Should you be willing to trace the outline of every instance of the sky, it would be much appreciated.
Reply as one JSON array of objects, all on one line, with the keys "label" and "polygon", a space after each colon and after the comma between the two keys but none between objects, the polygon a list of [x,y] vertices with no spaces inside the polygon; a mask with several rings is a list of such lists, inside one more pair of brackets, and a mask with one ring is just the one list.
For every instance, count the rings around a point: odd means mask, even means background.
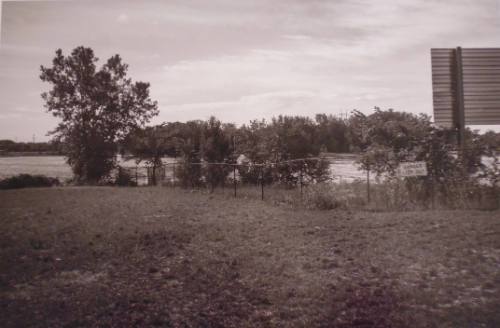
[{"label": "sky", "polygon": [[47,113],[40,95],[51,87],[39,79],[40,65],[49,66],[57,48],[61,48],[66,55],[79,45],[91,47],[102,63],[117,52],[129,66],[129,75],[133,80],[151,82],[151,97],[158,102],[160,113],[151,123],[205,119],[213,115],[226,122],[242,124],[258,118],[269,119],[280,114],[313,116],[317,113],[343,115],[355,109],[369,114],[377,107],[432,115],[431,48],[480,47],[500,47],[500,0],[307,0],[246,1],[230,0],[170,0],[155,1],[69,0],[65,1],[1,1],[0,60],[0,139],[47,141],[51,138],[46,134],[57,125],[58,119]]}]

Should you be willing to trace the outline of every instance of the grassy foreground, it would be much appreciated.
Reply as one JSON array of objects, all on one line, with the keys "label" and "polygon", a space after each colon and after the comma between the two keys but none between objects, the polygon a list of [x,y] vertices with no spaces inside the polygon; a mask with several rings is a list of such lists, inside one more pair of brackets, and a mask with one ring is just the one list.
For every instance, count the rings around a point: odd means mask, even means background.
[{"label": "grassy foreground", "polygon": [[65,188],[0,191],[0,322],[3,327],[155,326],[170,327],[500,327],[500,212],[456,211],[382,213],[336,211],[309,211],[276,206],[256,200],[162,188]]}]

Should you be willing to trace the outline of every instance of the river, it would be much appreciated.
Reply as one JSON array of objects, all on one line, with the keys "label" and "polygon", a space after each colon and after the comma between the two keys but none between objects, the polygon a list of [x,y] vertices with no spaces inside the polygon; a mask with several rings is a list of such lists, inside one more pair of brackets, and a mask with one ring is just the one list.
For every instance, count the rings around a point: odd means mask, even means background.
[{"label": "river", "polygon": [[[70,168],[63,156],[14,156],[12,157],[0,157],[0,179],[23,173],[30,174],[39,174],[57,178],[61,181],[72,178],[72,173]],[[339,181],[351,181],[355,179],[365,179],[365,173],[358,170],[355,164],[355,156],[349,155],[340,155],[338,156],[328,156],[328,159],[331,163],[331,167],[332,177]],[[125,160],[119,157],[119,165],[126,167],[136,167],[135,160]],[[170,157],[163,160],[169,162],[174,161]],[[141,162],[140,166],[145,166]]]}]

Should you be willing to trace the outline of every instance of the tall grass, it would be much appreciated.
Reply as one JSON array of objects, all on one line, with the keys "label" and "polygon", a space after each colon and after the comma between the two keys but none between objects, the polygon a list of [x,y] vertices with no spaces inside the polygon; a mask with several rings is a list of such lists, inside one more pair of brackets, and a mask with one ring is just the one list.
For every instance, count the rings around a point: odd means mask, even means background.
[{"label": "tall grass", "polygon": [[[361,180],[341,183],[325,182],[303,186],[302,190],[298,187],[292,188],[282,185],[265,185],[264,190],[264,200],[276,205],[317,210],[331,210],[335,209],[379,211],[414,211],[419,210],[470,209],[493,210],[498,209],[500,205],[500,195],[499,188],[469,181],[454,181],[443,183],[414,179],[388,179],[370,184],[370,199],[368,200],[367,182]],[[261,186],[250,185],[237,185],[237,198],[260,199],[262,196]],[[225,189],[219,188],[214,191],[215,194],[222,194],[226,197],[234,197],[233,185],[226,185]],[[209,189],[196,189],[202,192],[209,192]]]}]

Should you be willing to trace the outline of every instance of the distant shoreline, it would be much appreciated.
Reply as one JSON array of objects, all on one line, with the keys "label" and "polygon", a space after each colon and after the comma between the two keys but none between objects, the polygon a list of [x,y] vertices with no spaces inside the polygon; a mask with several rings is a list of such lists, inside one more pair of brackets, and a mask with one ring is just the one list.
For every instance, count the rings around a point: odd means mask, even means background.
[{"label": "distant shoreline", "polygon": [[17,157],[24,156],[28,157],[45,156],[64,156],[63,154],[55,152],[0,152],[0,157]]}]

